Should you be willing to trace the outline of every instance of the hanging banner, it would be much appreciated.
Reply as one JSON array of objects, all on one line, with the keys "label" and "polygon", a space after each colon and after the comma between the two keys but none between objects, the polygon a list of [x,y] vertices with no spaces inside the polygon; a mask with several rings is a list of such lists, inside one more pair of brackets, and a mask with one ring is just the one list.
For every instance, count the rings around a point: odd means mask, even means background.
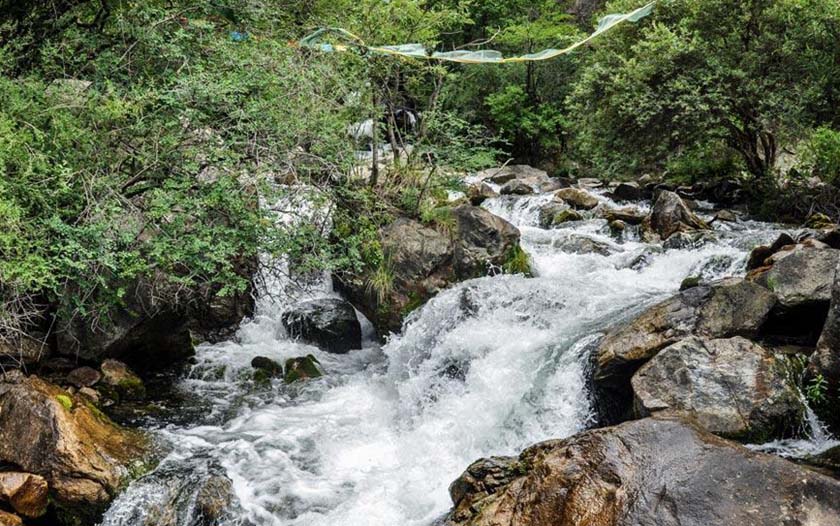
[{"label": "hanging banner", "polygon": [[[601,19],[595,31],[586,38],[562,49],[546,49],[539,52],[512,57],[503,57],[502,53],[492,50],[432,52],[427,51],[423,45],[414,43],[397,45],[377,46],[366,45],[361,38],[341,28],[322,28],[300,40],[300,46],[327,52],[341,52],[353,49],[360,49],[379,54],[403,56],[413,58],[472,64],[483,63],[509,63],[548,60],[571,52],[595,38],[624,22],[636,22],[652,13],[655,1],[644,6],[629,13],[607,15]],[[330,35],[345,43],[339,44],[332,44],[324,41]]]}]

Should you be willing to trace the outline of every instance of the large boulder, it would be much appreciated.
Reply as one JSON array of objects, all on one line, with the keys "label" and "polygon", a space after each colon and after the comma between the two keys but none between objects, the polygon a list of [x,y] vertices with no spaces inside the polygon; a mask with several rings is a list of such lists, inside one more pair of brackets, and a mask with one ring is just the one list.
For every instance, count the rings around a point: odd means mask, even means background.
[{"label": "large boulder", "polygon": [[613,189],[612,194],[613,198],[623,201],[634,201],[642,199],[644,192],[638,183],[634,182],[621,182]]},{"label": "large boulder", "polygon": [[61,509],[70,510],[72,515],[93,519],[129,480],[130,474],[140,465],[148,441],[143,435],[120,428],[87,402],[42,379],[15,371],[5,374],[0,380],[0,461],[15,465],[24,470],[44,477],[49,485],[51,498]]},{"label": "large boulder", "polygon": [[439,291],[454,283],[487,275],[496,269],[505,267],[510,260],[521,252],[518,229],[503,219],[481,208],[469,205],[461,205],[451,209],[447,235],[408,218],[399,218],[381,230],[380,237],[385,263],[382,269],[369,269],[363,273],[337,276],[336,286],[371,321],[381,334],[398,331],[405,316],[421,305]]},{"label": "large boulder", "polygon": [[773,291],[778,298],[779,306],[788,309],[817,304],[828,305],[837,266],[840,261],[840,250],[809,248],[799,245],[791,249],[774,254],[772,266],[766,271],[754,276],[755,281]]},{"label": "large boulder", "polygon": [[629,378],[641,364],[651,358],[662,349],[690,335],[695,335],[716,338],[739,336],[749,337],[757,335],[768,316],[776,301],[774,295],[765,288],[739,278],[729,278],[724,280],[687,289],[649,308],[630,321],[609,331],[601,341],[596,351],[597,365],[595,377],[601,381],[608,381],[614,378]]},{"label": "large boulder", "polygon": [[678,232],[688,232],[696,230],[706,230],[710,228],[705,222],[689,210],[681,198],[676,193],[662,190],[655,201],[650,215],[645,222],[646,230],[654,233],[664,240]]},{"label": "large boulder", "polygon": [[281,318],[282,324],[290,336],[316,345],[325,351],[331,353],[342,354],[354,349],[361,349],[361,326],[353,306],[347,301],[336,298],[324,298],[304,302],[297,304],[283,314]]},{"label": "large boulder", "polygon": [[804,409],[801,398],[785,373],[784,363],[759,345],[741,337],[722,339],[708,339],[689,337],[662,350],[636,372],[632,379],[636,414],[641,417],[665,410],[676,410],[691,414],[708,431],[725,437],[763,442],[770,438],[781,436],[799,427]]},{"label": "large boulder", "polygon": [[576,209],[583,210],[590,210],[596,207],[599,203],[598,198],[585,190],[577,188],[564,188],[555,192],[555,201],[563,202]]},{"label": "large boulder", "polygon": [[482,181],[481,183],[470,186],[467,190],[466,194],[469,201],[472,205],[477,206],[481,205],[487,199],[498,197],[499,195],[492,187]]},{"label": "large boulder", "polygon": [[810,362],[815,373],[821,375],[836,387],[840,387],[840,272],[835,271],[831,294],[829,311],[817,343],[816,349],[812,355]]},{"label": "large boulder", "polygon": [[529,447],[517,458],[495,458],[491,466],[485,461],[474,464],[451,486],[454,508],[446,521],[451,526],[704,526],[713,525],[764,526],[832,526],[840,523],[840,482],[777,457],[752,451],[711,434],[690,421],[671,415],[662,415],[612,427],[585,432],[564,440],[549,441]]},{"label": "large boulder", "polygon": [[609,420],[624,417],[630,408],[631,393],[630,379],[640,366],[666,347],[692,335],[714,338],[724,338],[736,336],[753,337],[759,333],[776,302],[774,295],[764,287],[739,278],[731,278],[724,280],[689,288],[649,308],[633,319],[610,330],[600,342],[594,353],[595,367],[593,378],[602,404],[603,417]]},{"label": "large boulder", "polygon": [[536,191],[543,192],[554,190],[560,187],[559,183],[548,176],[545,171],[526,165],[509,165],[499,168],[493,168],[482,171],[476,174],[477,179],[484,181],[489,181],[495,184],[504,185],[513,181],[516,181],[525,185],[532,189],[532,193]]}]

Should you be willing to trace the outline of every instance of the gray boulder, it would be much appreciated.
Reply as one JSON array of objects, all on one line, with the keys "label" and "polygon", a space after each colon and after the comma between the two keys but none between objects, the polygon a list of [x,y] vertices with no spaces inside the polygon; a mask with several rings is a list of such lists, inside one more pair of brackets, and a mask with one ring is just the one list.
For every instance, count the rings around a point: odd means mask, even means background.
[{"label": "gray boulder", "polygon": [[481,208],[469,206],[460,206],[453,209],[453,214],[457,225],[453,252],[455,277],[458,281],[487,275],[490,265],[501,267],[513,251],[519,247],[520,234],[519,230],[507,221]]},{"label": "gray boulder", "polygon": [[806,248],[799,245],[793,249],[774,254],[772,268],[754,277],[755,281],[773,291],[777,297],[781,307],[792,308],[817,303],[828,303],[831,298],[831,293],[837,266],[840,261],[840,251],[833,249],[824,249]]},{"label": "gray boulder", "polygon": [[470,203],[475,206],[479,206],[487,199],[498,197],[499,194],[491,187],[483,182],[476,185],[470,186],[467,190],[467,197]]},{"label": "gray boulder", "polygon": [[833,386],[840,386],[840,274],[835,270],[832,287],[829,311],[815,350],[810,359],[811,366],[816,373],[821,375],[829,381]]},{"label": "gray boulder", "polygon": [[336,298],[323,298],[297,304],[281,316],[282,323],[290,337],[300,339],[316,345],[326,352],[342,354],[354,349],[361,349],[361,327],[353,307],[349,302]]},{"label": "gray boulder", "polygon": [[611,427],[584,432],[567,439],[547,441],[528,448],[517,457],[500,457],[474,464],[449,488],[455,505],[446,522],[450,526],[697,526],[722,525],[755,526],[833,526],[840,523],[840,482],[772,455],[754,452],[709,433],[691,421],[672,415],[660,415]]},{"label": "gray boulder", "polygon": [[632,182],[620,182],[612,192],[613,197],[618,200],[627,201],[634,201],[642,199],[643,195],[643,191],[638,183]]},{"label": "gray boulder", "polygon": [[673,234],[679,232],[688,232],[696,230],[708,230],[709,226],[691,211],[676,193],[668,191],[661,191],[655,201],[651,213],[645,222],[646,230],[656,234],[664,240]]},{"label": "gray boulder", "polygon": [[737,336],[751,337],[757,335],[776,302],[774,295],[763,287],[739,278],[731,278],[724,280],[689,288],[662,302],[651,307],[632,320],[609,331],[601,341],[596,351],[596,364],[595,379],[600,382],[628,380],[640,365],[654,356],[662,349],[690,335],[718,338]]},{"label": "gray boulder", "polygon": [[675,410],[689,413],[708,431],[725,437],[763,442],[771,438],[782,436],[797,428],[805,411],[800,396],[788,380],[783,363],[759,345],[741,337],[722,339],[708,339],[689,337],[665,348],[639,369],[632,378],[636,414],[641,417],[665,410]]}]

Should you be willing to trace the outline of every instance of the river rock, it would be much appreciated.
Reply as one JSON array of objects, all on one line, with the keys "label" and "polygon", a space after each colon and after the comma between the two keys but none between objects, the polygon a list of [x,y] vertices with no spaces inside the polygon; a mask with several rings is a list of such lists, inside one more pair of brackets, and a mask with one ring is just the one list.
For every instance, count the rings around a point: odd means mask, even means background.
[{"label": "river rock", "polygon": [[145,385],[138,375],[128,368],[126,364],[116,360],[110,359],[104,361],[101,365],[103,384],[113,389],[117,394],[121,400],[140,400],[145,398],[146,394]]},{"label": "river rock", "polygon": [[548,228],[570,221],[579,221],[584,218],[580,213],[570,208],[566,205],[558,202],[552,202],[542,206],[539,210],[539,220],[541,228]]},{"label": "river rock", "polygon": [[626,207],[628,208],[610,209],[604,210],[604,218],[609,222],[618,220],[631,225],[639,225],[645,220],[646,216],[638,209]]},{"label": "river rock", "polygon": [[23,526],[23,520],[18,516],[8,512],[0,510],[0,526]]},{"label": "river rock", "polygon": [[481,180],[488,180],[496,184],[503,185],[513,180],[518,180],[527,184],[532,188],[538,188],[542,191],[549,191],[557,184],[551,180],[545,171],[526,165],[508,165],[500,168],[491,168],[477,173],[476,177]]},{"label": "river rock", "polygon": [[102,377],[101,373],[95,369],[85,366],[73,370],[67,375],[66,380],[69,384],[73,385],[79,388],[92,386],[99,382]]},{"label": "river rock", "polygon": [[407,218],[399,218],[381,230],[380,239],[386,267],[379,269],[367,269],[362,273],[337,275],[336,286],[373,324],[381,335],[398,331],[405,316],[441,290],[457,282],[490,274],[499,270],[521,253],[518,229],[503,219],[481,208],[469,205],[461,205],[450,209],[451,226],[446,234]]},{"label": "river rock", "polygon": [[506,183],[500,190],[500,195],[528,195],[534,193],[534,189],[522,180],[515,179]]},{"label": "river rock", "polygon": [[764,526],[832,526],[840,523],[840,482],[777,457],[752,451],[711,434],[690,421],[669,414],[585,432],[567,439],[544,442],[525,449],[518,458],[496,459],[507,467],[490,470],[491,478],[481,478],[481,471],[468,472],[452,485],[454,507],[447,520],[450,526],[705,526],[713,525]]},{"label": "river rock", "polygon": [[467,190],[467,197],[471,204],[475,206],[479,206],[487,199],[498,197],[499,195],[493,188],[485,183],[484,182],[470,186]]},{"label": "river rock", "polygon": [[37,518],[45,513],[48,505],[48,483],[43,477],[29,473],[19,472],[1,472],[0,477],[0,495],[20,515],[31,518]]},{"label": "river rock", "polygon": [[840,273],[835,270],[835,277],[832,286],[830,305],[827,317],[817,343],[816,349],[810,359],[811,366],[816,373],[821,375],[836,387],[840,385]]},{"label": "river rock", "polygon": [[634,182],[620,182],[612,192],[613,197],[618,200],[627,201],[636,201],[642,199],[643,195],[643,191],[638,183]]},{"label": "river rock", "polygon": [[310,354],[303,357],[289,358],[285,364],[285,370],[284,381],[287,383],[292,383],[299,380],[304,380],[323,376],[324,372],[317,358]]},{"label": "river rock", "polygon": [[716,212],[711,221],[724,222],[738,222],[738,217],[733,211],[726,209]]},{"label": "river rock", "polygon": [[796,389],[787,380],[784,364],[759,345],[741,337],[722,339],[708,339],[689,337],[667,347],[659,352],[637,371],[632,379],[636,413],[640,418],[662,410],[675,410],[689,413],[708,431],[725,437],[763,442],[771,438],[782,436],[797,428],[805,411]]},{"label": "river rock", "polygon": [[361,326],[353,306],[347,301],[336,298],[325,298],[300,303],[296,305],[282,315],[281,320],[290,337],[298,338],[316,345],[330,353],[342,354],[354,349],[361,349]]},{"label": "river rock", "polygon": [[486,275],[491,266],[502,267],[519,246],[520,234],[519,230],[507,221],[481,208],[469,206],[460,206],[452,209],[456,222],[456,233],[453,254],[453,259],[456,282]]},{"label": "river rock", "polygon": [[283,375],[283,367],[277,362],[267,357],[261,356],[254,357],[251,362],[251,366],[259,372],[261,372],[269,378],[282,377]]},{"label": "river rock", "polygon": [[655,201],[650,215],[645,221],[646,230],[656,233],[663,241],[676,232],[688,232],[696,230],[708,230],[709,226],[691,211],[676,193],[668,191],[660,191]]},{"label": "river rock", "polygon": [[769,246],[763,245],[754,248],[751,252],[748,259],[747,266],[748,271],[756,269],[765,266],[765,261],[771,256],[783,248],[789,246],[795,245],[796,241],[787,233],[783,233]]},{"label": "river rock", "polygon": [[610,330],[600,342],[595,352],[594,382],[610,407],[603,410],[616,416],[629,410],[630,390],[630,379],[640,366],[664,348],[692,335],[714,338],[726,338],[736,336],[755,337],[763,326],[776,302],[775,296],[763,286],[738,278],[730,278],[725,280],[696,286],[683,291],[668,299],[649,308],[633,319]]},{"label": "river rock", "polygon": [[554,200],[567,203],[572,207],[581,210],[590,210],[594,208],[599,204],[599,200],[592,194],[584,190],[577,188],[564,188],[556,191]]},{"label": "river rock", "polygon": [[82,399],[69,394],[60,388],[37,377],[15,372],[5,374],[0,381],[0,461],[13,464],[28,472],[43,476],[49,484],[52,499],[62,508],[68,508],[81,517],[93,517],[111,500],[113,496],[129,479],[129,468],[143,456],[147,441],[143,435],[120,428]]},{"label": "river rock", "polygon": [[[831,297],[831,292],[837,266],[840,261],[840,251],[833,249],[819,249],[801,247],[787,251],[783,258],[777,258],[770,269],[754,277],[755,281],[773,291],[777,296],[780,306],[786,308],[793,308],[815,303],[823,303],[827,305]],[[777,252],[773,257],[779,256]]]}]

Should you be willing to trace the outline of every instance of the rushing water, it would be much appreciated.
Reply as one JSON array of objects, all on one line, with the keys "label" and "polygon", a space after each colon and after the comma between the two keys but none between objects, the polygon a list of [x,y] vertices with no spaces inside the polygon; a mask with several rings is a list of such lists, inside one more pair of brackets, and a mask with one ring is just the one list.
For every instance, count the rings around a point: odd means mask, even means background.
[{"label": "rushing water", "polygon": [[[779,233],[771,225],[751,222],[717,225],[713,239],[695,247],[668,250],[642,242],[630,231],[621,240],[611,236],[604,220],[594,218],[550,230],[538,228],[538,209],[551,195],[494,198],[484,206],[518,226],[537,277],[493,276],[468,281],[443,292],[410,317],[401,333],[381,347],[369,336],[363,350],[336,356],[288,339],[279,320],[285,306],[282,282],[268,286],[275,294],[261,298],[254,319],[243,324],[235,340],[198,348],[196,366],[178,385],[198,416],[164,419],[150,425],[172,450],[154,474],[131,485],[117,500],[103,522],[108,526],[142,524],[167,495],[169,473],[184,477],[215,470],[231,478],[236,498],[227,524],[253,525],[396,526],[433,524],[450,506],[447,487],[473,460],[486,455],[515,454],[532,442],[571,435],[591,425],[593,416],[586,384],[587,351],[603,330],[677,290],[684,277],[697,276],[709,279],[741,273],[750,247],[773,239]],[[260,354],[278,360],[314,353],[329,374],[325,378],[287,386],[280,381],[262,389],[251,381],[250,359]],[[188,490],[174,524],[190,525],[194,496]],[[327,280],[315,296],[332,294]],[[616,206],[603,196],[604,205]]]}]

